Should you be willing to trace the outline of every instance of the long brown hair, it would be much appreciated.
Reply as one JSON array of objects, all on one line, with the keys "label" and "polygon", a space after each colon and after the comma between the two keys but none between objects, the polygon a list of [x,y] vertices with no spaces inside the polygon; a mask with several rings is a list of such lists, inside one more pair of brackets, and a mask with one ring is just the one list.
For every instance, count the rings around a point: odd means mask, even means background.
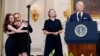
[{"label": "long brown hair", "polygon": [[11,23],[10,22],[9,19],[12,14],[11,13],[7,13],[9,14],[6,14],[3,26],[3,30],[6,34],[6,32],[8,29],[7,30],[7,25]]}]

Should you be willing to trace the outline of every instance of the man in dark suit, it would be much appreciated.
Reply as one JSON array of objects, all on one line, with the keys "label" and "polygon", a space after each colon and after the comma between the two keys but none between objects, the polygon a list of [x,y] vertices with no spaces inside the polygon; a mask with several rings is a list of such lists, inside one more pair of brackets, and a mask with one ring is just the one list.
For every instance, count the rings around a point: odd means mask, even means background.
[{"label": "man in dark suit", "polygon": [[85,13],[84,10],[84,5],[83,1],[78,1],[76,4],[76,12],[71,15],[69,19],[69,22],[78,22],[83,21],[81,22],[86,21],[92,21],[92,20],[89,14]]},{"label": "man in dark suit", "polygon": [[[79,1],[76,3],[76,12],[72,14],[67,22],[84,22],[84,21],[92,21],[92,18],[90,17],[90,15],[84,12],[84,3],[82,1]],[[98,41],[98,43],[97,43],[97,56],[100,56],[100,51],[99,51],[100,50],[100,41]],[[99,35],[100,35],[100,32]],[[100,38],[100,37],[99,37]],[[99,40],[100,40],[100,39]]]},{"label": "man in dark suit", "polygon": [[[20,23],[23,23],[27,26],[21,29],[24,30],[28,30],[30,32],[26,33],[18,33],[16,34],[17,38],[16,43],[17,41],[16,45],[17,47],[16,46],[17,51],[15,51],[15,53],[23,56],[28,55],[26,56],[31,56],[30,53],[31,47],[31,43],[32,41],[29,33],[32,33],[33,31],[33,30],[30,24],[28,24],[28,22],[21,19],[21,17],[20,13],[14,13],[14,15],[13,15],[15,19],[15,21],[20,21]],[[16,26],[20,25],[18,24],[17,22]],[[18,38],[19,37],[21,38]]]}]

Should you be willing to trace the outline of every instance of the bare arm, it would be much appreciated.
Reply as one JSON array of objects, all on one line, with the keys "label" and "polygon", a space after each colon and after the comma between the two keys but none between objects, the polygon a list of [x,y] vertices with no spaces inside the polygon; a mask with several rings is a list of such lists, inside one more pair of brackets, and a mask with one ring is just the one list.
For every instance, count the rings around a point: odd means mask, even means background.
[{"label": "bare arm", "polygon": [[62,33],[63,30],[60,30],[56,32],[51,32],[44,30],[43,29],[43,33],[46,35],[50,34],[57,35],[61,33]]},{"label": "bare arm", "polygon": [[43,30],[43,33],[47,35],[50,34],[51,34],[53,33],[45,30]]},{"label": "bare arm", "polygon": [[10,34],[14,34],[16,32],[7,32],[5,33],[9,35]]},{"label": "bare arm", "polygon": [[59,34],[63,32],[63,28],[62,30],[59,30],[58,32]]},{"label": "bare arm", "polygon": [[56,32],[53,32],[53,35],[57,35],[61,33],[62,33],[63,30],[60,30]]},{"label": "bare arm", "polygon": [[[7,28],[12,31],[18,33],[27,32],[27,30],[19,30],[22,28],[16,29],[12,26],[10,25],[8,25]],[[21,27],[22,27],[22,26],[21,25]]]}]

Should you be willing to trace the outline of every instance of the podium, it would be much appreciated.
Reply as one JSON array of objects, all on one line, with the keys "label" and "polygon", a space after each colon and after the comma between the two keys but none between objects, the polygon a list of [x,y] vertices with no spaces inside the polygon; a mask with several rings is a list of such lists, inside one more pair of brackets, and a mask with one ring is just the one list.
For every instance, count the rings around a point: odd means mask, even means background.
[{"label": "podium", "polygon": [[65,40],[68,45],[68,55],[71,56],[96,56],[96,44],[98,40],[98,38],[97,25],[95,21],[89,21],[85,22],[68,22],[66,23],[65,36]]}]

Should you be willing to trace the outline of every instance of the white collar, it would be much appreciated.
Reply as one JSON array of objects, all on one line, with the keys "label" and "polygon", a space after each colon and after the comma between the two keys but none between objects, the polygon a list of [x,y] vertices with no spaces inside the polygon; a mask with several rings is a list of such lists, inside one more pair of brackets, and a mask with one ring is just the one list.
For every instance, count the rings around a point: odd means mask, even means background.
[{"label": "white collar", "polygon": [[78,10],[77,15],[80,13],[81,13],[81,18],[83,16],[83,12],[79,12]]}]

